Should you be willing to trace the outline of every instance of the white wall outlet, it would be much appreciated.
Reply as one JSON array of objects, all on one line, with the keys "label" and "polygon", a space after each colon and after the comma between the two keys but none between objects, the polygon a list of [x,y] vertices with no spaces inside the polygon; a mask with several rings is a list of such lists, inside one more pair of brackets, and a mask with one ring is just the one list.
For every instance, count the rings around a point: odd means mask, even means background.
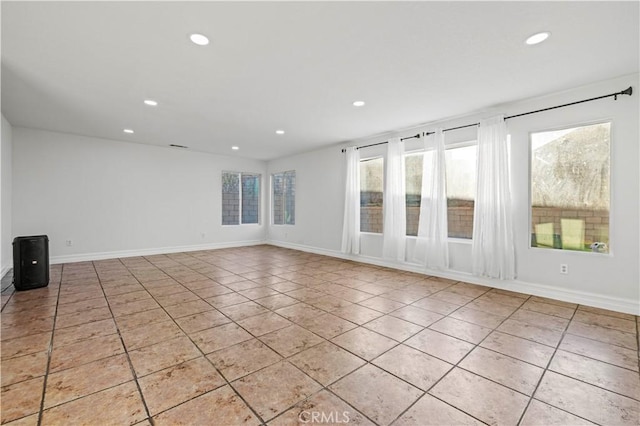
[{"label": "white wall outlet", "polygon": [[66,246],[72,246],[73,243],[72,240],[66,240]]},{"label": "white wall outlet", "polygon": [[568,264],[560,264],[560,273],[563,274],[568,274]]}]

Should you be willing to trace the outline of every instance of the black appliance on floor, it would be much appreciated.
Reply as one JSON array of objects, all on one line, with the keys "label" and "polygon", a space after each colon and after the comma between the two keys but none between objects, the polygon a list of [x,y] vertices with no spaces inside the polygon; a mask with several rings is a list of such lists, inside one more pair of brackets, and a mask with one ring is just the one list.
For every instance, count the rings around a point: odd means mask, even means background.
[{"label": "black appliance on floor", "polygon": [[49,280],[49,265],[48,236],[44,235],[38,236],[25,236],[13,238],[13,282],[16,290],[26,290],[48,286]]}]

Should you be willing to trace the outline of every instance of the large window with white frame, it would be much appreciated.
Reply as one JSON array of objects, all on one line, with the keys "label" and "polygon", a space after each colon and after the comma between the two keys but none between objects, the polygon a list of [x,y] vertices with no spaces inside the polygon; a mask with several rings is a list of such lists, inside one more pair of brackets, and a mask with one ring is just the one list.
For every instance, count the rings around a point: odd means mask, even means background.
[{"label": "large window with white frame", "polygon": [[260,174],[223,171],[222,174],[222,225],[259,224],[260,198]]},{"label": "large window with white frame", "polygon": [[531,133],[530,147],[531,247],[609,253],[610,169],[610,152],[611,122],[600,123]]},{"label": "large window with white frame", "polygon": [[[475,194],[477,145],[475,141],[472,141],[447,147],[445,151],[445,157],[448,217],[448,237],[453,238],[471,239],[473,231],[473,218]],[[405,160],[406,212],[407,236],[417,236],[420,212],[424,152],[406,153]]]},{"label": "large window with white frame", "polygon": [[272,174],[272,216],[274,225],[295,225],[295,195],[296,171],[287,171]]}]

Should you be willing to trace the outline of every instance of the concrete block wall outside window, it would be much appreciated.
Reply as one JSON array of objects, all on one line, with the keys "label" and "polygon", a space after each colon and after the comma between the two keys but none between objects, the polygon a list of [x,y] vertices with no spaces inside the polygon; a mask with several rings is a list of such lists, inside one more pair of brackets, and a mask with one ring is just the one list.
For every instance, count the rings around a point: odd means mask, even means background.
[{"label": "concrete block wall outside window", "polygon": [[272,176],[272,180],[273,190],[272,194],[273,206],[273,225],[295,225],[295,181],[296,175],[295,171],[285,171],[287,172],[275,173]]},{"label": "concrete block wall outside window", "polygon": [[259,223],[260,198],[260,175],[256,174],[235,172],[222,172],[222,225],[256,224]]}]

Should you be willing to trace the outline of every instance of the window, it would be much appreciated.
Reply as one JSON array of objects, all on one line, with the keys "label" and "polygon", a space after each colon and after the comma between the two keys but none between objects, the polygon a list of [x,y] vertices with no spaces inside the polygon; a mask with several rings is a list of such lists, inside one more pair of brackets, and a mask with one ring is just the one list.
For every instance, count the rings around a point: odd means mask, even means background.
[{"label": "window", "polygon": [[295,171],[288,171],[286,172],[272,174],[273,196],[273,224],[278,225],[295,225],[295,181],[296,175]]},{"label": "window", "polygon": [[406,199],[406,235],[411,236],[416,236],[418,231],[419,220],[421,201],[422,177],[423,173],[423,160],[424,154],[421,152],[414,154],[409,154],[405,155],[405,177]]},{"label": "window", "polygon": [[256,174],[233,172],[222,172],[222,225],[228,225],[249,224],[255,224],[259,223],[260,179],[260,175]]},{"label": "window", "polygon": [[609,252],[610,166],[610,132],[611,122],[551,131],[531,133],[531,246],[536,247],[584,251]]},{"label": "window", "polygon": [[[477,147],[476,143],[446,149],[445,156],[448,215],[448,237],[453,238],[462,238],[471,239],[473,231],[473,219],[476,179],[476,165]],[[424,152],[405,155],[406,179],[406,201],[407,235],[416,237],[418,230],[421,200],[422,179]]]},{"label": "window", "polygon": [[383,229],[383,158],[372,158],[374,159],[361,160],[360,165],[360,232],[382,233]]},{"label": "window", "polygon": [[453,238],[471,239],[473,235],[474,205],[476,190],[477,144],[473,142],[464,146],[450,148],[445,151],[447,199],[448,213],[448,237]]}]

